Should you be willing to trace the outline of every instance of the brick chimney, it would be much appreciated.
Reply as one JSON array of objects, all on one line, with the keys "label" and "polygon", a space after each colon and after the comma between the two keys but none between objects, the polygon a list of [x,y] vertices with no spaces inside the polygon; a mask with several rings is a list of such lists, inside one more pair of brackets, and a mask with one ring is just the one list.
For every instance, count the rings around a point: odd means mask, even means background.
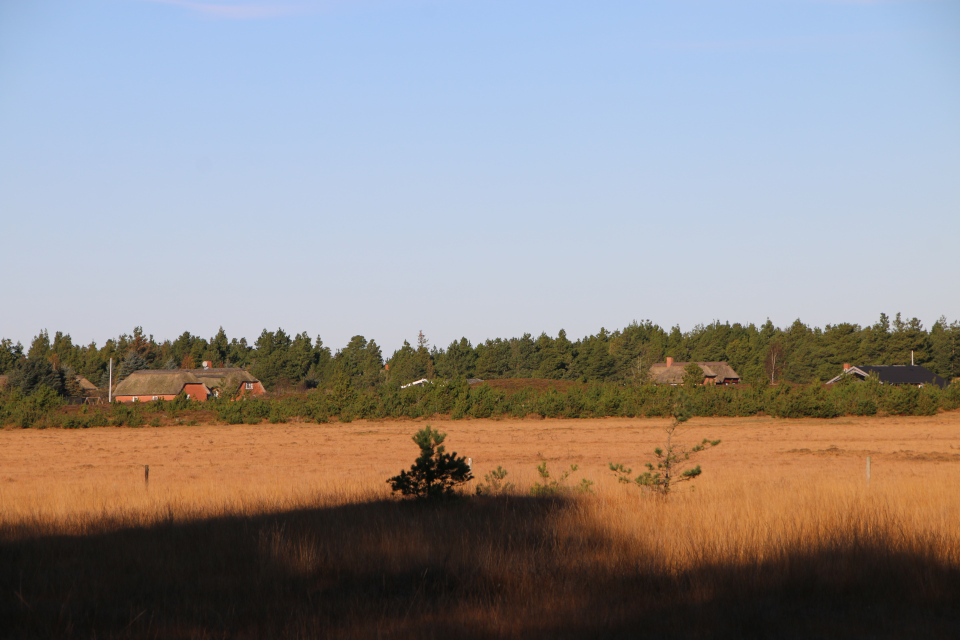
[{"label": "brick chimney", "polygon": [[671,367],[674,361],[674,358],[672,357],[667,357],[666,360],[666,365],[667,367]]},{"label": "brick chimney", "polygon": [[212,366],[212,362],[210,361],[203,361],[202,364],[203,369],[210,369]]},{"label": "brick chimney", "polygon": [[845,371],[850,369],[851,368],[851,364],[847,363],[844,363],[843,366],[843,370]]}]

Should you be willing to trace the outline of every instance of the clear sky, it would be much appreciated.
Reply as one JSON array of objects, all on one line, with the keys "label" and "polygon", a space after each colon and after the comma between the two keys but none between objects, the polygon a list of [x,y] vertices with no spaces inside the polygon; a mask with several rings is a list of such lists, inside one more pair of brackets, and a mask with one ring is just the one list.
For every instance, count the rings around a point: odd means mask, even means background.
[{"label": "clear sky", "polygon": [[0,0],[0,336],[27,342],[41,329],[69,331],[76,342],[102,341],[140,326],[160,340],[186,331],[210,338],[222,324],[229,336],[255,339],[263,328],[307,331],[337,350],[355,333],[377,340],[387,355],[422,329],[433,344],[566,330],[571,339],[645,319],[684,330],[716,320],[746,323],[873,324],[881,312],[919,317],[927,328],[941,315],[960,320],[960,1],[701,0],[365,0],[264,2],[163,0]]}]

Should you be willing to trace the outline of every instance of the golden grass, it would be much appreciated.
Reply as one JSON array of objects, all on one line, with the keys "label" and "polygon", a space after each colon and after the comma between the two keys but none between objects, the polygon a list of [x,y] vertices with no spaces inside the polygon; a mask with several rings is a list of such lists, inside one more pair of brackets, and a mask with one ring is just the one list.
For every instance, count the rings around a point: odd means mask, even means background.
[{"label": "golden grass", "polygon": [[[592,479],[596,495],[552,501],[515,497],[426,506],[392,502],[385,480],[412,462],[417,450],[409,438],[423,421],[271,425],[0,432],[0,615],[19,636],[256,637],[557,637],[633,636],[639,627],[658,637],[770,636],[954,637],[960,615],[960,413],[922,418],[850,418],[834,420],[694,419],[679,437],[686,442],[719,437],[724,443],[700,456],[704,476],[664,501],[616,483],[605,465],[612,460],[638,468],[662,438],[663,420],[427,420],[448,434],[448,447],[473,458],[477,476],[501,464],[524,491],[536,478],[535,466],[545,460],[556,473],[575,462],[580,467],[570,480]],[[874,476],[868,487],[864,469],[869,454]],[[143,485],[143,464],[150,464],[150,487]]]}]

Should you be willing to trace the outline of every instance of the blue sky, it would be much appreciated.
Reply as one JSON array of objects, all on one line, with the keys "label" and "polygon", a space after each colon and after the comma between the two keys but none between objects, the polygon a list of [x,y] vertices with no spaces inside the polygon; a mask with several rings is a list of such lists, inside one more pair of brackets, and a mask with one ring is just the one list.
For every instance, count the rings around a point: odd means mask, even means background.
[{"label": "blue sky", "polygon": [[685,330],[715,320],[748,323],[873,323],[881,312],[918,316],[928,327],[941,315],[960,320],[960,2],[846,2],[822,0],[710,1],[386,0],[272,3],[135,0],[0,0],[0,335],[26,342],[42,328],[98,342],[140,326],[161,340],[186,331],[209,337],[222,325],[231,337],[254,339],[264,327],[319,335],[336,350],[357,333],[377,340],[387,354],[422,330],[434,344],[564,330],[573,338],[644,319]]}]

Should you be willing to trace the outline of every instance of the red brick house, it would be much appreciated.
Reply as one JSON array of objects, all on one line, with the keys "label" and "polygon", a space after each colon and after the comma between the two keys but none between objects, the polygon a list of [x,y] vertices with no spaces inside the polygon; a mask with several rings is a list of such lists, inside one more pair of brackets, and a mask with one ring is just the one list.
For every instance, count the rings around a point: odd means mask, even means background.
[{"label": "red brick house", "polygon": [[[247,395],[264,395],[266,391],[261,382],[247,371],[240,368],[213,368],[206,366],[202,369],[189,370],[217,396],[224,392],[235,398]],[[205,365],[210,364],[205,361]]]},{"label": "red brick house", "polygon": [[146,402],[159,399],[172,400],[178,396],[181,392],[186,393],[189,398],[205,402],[211,394],[211,390],[190,371],[162,370],[140,370],[131,374],[116,386],[112,399],[118,402]]},{"label": "red brick house", "polygon": [[205,401],[211,397],[219,397],[221,393],[228,393],[233,399],[246,395],[263,395],[265,390],[261,382],[245,370],[238,368],[205,368],[186,370],[141,370],[133,373],[116,386],[114,393],[114,399],[119,402],[146,402],[158,399],[171,400],[182,392],[192,400]]}]

